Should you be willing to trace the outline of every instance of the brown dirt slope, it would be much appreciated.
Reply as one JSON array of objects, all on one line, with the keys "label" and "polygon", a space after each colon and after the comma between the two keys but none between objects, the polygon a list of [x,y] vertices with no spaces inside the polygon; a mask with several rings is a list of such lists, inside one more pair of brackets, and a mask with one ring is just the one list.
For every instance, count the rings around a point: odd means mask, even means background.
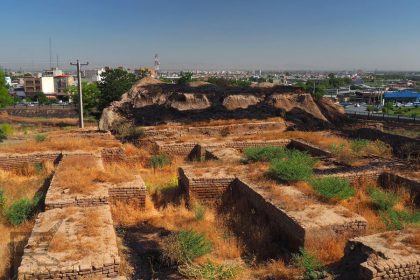
[{"label": "brown dirt slope", "polygon": [[147,77],[139,81],[127,92],[123,95],[120,101],[113,102],[110,106],[103,111],[100,123],[100,130],[111,130],[114,124],[121,119],[128,119],[138,125],[151,125],[172,122],[188,123],[198,121],[205,121],[219,119],[264,119],[275,116],[284,116],[287,120],[291,120],[295,125],[305,129],[311,129],[328,127],[335,118],[341,115],[340,109],[331,102],[323,101],[316,102],[309,93],[303,91],[299,88],[287,86],[255,87],[242,88],[238,87],[219,87],[209,83],[196,82],[185,85],[167,84],[155,79]]}]

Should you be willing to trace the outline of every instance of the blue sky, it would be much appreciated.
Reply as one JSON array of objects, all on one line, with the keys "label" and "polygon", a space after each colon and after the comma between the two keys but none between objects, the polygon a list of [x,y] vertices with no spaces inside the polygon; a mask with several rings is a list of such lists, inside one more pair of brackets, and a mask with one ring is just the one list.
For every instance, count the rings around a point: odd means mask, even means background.
[{"label": "blue sky", "polygon": [[0,23],[0,66],[8,68],[46,68],[49,64],[48,39],[52,38],[54,63],[57,53],[61,67],[66,68],[69,62],[78,58],[96,67],[101,65],[137,67],[141,65],[152,65],[154,53],[159,54],[162,69],[256,69],[293,70],[307,69],[320,70],[362,69],[373,70],[420,70],[420,0],[258,0],[163,0],[159,1],[125,0],[75,0],[71,1],[43,0],[20,0],[16,1],[2,1]]}]

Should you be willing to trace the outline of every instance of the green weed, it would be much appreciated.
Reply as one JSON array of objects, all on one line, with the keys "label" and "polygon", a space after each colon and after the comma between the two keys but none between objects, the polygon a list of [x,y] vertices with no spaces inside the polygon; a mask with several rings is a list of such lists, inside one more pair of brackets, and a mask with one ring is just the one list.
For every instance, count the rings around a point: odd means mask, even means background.
[{"label": "green weed", "polygon": [[217,280],[230,279],[236,277],[241,270],[240,266],[236,264],[216,264],[207,259],[207,262],[203,264],[193,264],[189,263],[182,265],[178,268],[179,272],[184,276],[188,278],[199,279]]},{"label": "green weed", "polygon": [[327,199],[338,199],[342,200],[354,196],[355,192],[353,188],[348,180],[337,177],[326,177],[324,178],[318,178],[310,180],[310,184],[311,184],[315,192],[321,196]]},{"label": "green weed", "polygon": [[326,275],[326,270],[324,266],[313,256],[308,253],[305,249],[301,248],[300,247],[299,252],[300,253],[292,254],[292,260],[296,266],[300,267],[304,272],[304,279],[311,280],[315,280],[322,279],[327,276]]},{"label": "green weed", "polygon": [[206,238],[204,234],[197,232],[193,230],[183,230],[177,233],[174,233],[169,236],[163,241],[162,250],[163,257],[170,263],[178,263],[182,264],[189,263],[198,257],[202,256],[211,252],[212,250],[212,245],[210,241]]}]

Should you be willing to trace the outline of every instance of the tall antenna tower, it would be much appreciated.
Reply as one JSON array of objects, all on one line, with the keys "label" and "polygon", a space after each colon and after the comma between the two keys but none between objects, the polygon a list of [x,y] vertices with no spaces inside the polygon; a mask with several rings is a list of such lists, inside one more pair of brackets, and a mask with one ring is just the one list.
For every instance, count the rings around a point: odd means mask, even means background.
[{"label": "tall antenna tower", "polygon": [[51,70],[52,68],[52,48],[51,37],[49,37],[49,66]]},{"label": "tall antenna tower", "polygon": [[159,69],[160,64],[158,56],[158,54],[155,54],[154,59],[154,66],[156,74],[157,77],[160,69],[160,67]]}]

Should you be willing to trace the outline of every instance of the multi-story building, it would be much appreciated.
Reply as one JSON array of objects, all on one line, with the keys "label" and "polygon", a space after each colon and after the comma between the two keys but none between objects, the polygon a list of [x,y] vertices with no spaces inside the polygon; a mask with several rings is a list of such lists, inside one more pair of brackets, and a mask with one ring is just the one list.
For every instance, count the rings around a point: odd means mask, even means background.
[{"label": "multi-story building", "polygon": [[53,94],[54,92],[54,78],[52,77],[39,77],[41,78],[33,77],[25,77],[24,80],[24,89],[27,96],[33,96],[37,93],[39,92],[43,92],[45,94]]},{"label": "multi-story building", "polygon": [[51,77],[60,76],[64,74],[63,71],[57,68],[52,68],[48,70],[44,70],[42,74],[43,77]]},{"label": "multi-story building", "polygon": [[54,76],[54,85],[55,93],[58,95],[67,95],[67,88],[75,84],[74,78],[72,76],[68,75],[60,75],[58,76]]},{"label": "multi-story building", "polygon": [[105,70],[104,68],[102,68],[98,69],[84,70],[83,76],[82,79],[90,83],[100,82],[102,79],[101,74],[106,71]]}]

